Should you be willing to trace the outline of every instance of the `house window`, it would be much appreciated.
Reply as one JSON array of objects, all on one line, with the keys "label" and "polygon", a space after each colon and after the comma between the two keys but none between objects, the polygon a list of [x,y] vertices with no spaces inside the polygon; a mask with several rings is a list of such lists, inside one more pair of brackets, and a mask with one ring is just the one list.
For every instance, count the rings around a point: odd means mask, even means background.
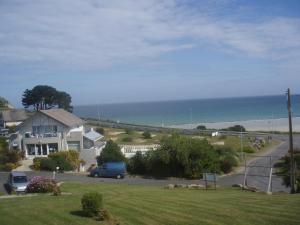
[{"label": "house window", "polygon": [[47,146],[48,145],[44,144],[42,146],[42,153],[43,155],[47,155]]},{"label": "house window", "polygon": [[73,150],[80,151],[80,142],[78,141],[70,141],[66,143],[69,145],[68,146],[68,150]]},{"label": "house window", "polygon": [[32,129],[34,134],[52,133],[57,133],[57,126],[55,125],[42,125],[38,126],[33,126]]},{"label": "house window", "polygon": [[58,144],[56,143],[52,143],[48,144],[49,149],[49,153],[53,153],[58,151]]},{"label": "house window", "polygon": [[27,147],[27,154],[30,155],[35,155],[35,145],[31,144],[28,144]]},{"label": "house window", "polygon": [[42,155],[42,150],[41,145],[36,145],[37,149],[37,155]]}]

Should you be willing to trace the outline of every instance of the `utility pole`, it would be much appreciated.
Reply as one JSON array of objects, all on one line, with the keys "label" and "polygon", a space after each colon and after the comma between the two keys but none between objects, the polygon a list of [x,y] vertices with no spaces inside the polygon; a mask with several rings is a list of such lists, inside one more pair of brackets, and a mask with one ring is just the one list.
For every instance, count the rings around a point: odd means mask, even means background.
[{"label": "utility pole", "polygon": [[288,87],[287,92],[287,107],[288,111],[289,127],[289,141],[290,159],[290,177],[291,193],[295,193],[295,173],[294,160],[294,156],[293,139],[292,124],[292,120],[291,103],[290,90]]},{"label": "utility pole", "polygon": [[242,158],[245,159],[245,156],[243,150],[243,132],[242,127],[241,125],[240,134],[240,140],[241,150]]},{"label": "utility pole", "polygon": [[190,128],[192,131],[193,128],[192,121],[193,117],[192,119],[193,115],[193,112],[191,107],[190,109]]},{"label": "utility pole", "polygon": [[100,116],[99,105],[97,105],[97,111],[98,119],[98,123],[100,123]]}]

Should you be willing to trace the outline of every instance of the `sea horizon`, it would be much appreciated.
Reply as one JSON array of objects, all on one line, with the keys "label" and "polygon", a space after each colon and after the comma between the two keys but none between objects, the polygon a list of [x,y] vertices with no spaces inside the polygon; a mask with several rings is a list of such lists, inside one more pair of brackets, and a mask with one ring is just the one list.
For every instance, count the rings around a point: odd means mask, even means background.
[{"label": "sea horizon", "polygon": [[[91,104],[74,106],[74,113],[79,116],[87,118],[116,121],[117,122],[137,124],[141,125],[168,126],[190,124],[210,123],[221,122],[230,122],[254,120],[276,119],[287,118],[286,96],[282,95],[273,95],[271,96],[257,96],[235,97],[200,99],[157,101],[122,103]],[[293,117],[300,117],[300,95],[292,95]]]}]

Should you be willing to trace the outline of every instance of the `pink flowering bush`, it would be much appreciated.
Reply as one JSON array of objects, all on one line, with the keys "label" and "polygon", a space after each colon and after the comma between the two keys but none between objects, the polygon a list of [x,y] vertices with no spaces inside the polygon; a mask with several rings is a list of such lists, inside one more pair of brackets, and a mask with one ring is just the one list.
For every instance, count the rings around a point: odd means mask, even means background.
[{"label": "pink flowering bush", "polygon": [[27,192],[30,193],[43,193],[52,192],[58,188],[57,184],[55,180],[39,176],[35,176],[37,177],[32,178],[27,187]]}]

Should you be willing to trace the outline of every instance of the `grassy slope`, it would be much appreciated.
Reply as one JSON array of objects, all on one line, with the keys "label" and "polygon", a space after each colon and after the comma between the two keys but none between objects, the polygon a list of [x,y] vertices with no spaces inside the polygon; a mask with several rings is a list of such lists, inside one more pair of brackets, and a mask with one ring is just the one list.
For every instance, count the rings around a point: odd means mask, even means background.
[{"label": "grassy slope", "polygon": [[[115,142],[119,144],[130,145],[140,145],[155,144],[159,144],[161,139],[165,134],[159,133],[150,133],[152,134],[152,138],[150,139],[144,139],[142,135],[143,132],[132,131],[132,133],[127,135],[123,129],[105,128],[105,137],[107,140],[110,139],[114,140]],[[132,138],[132,142],[124,142],[122,139],[126,137],[130,137]]]},{"label": "grassy slope", "polygon": [[[151,132],[153,138],[149,139],[144,139],[141,132],[134,131],[133,130],[131,134],[126,134],[124,130],[122,129],[108,128],[104,128],[105,130],[105,137],[107,140],[111,139],[115,141],[115,142],[119,144],[132,145],[156,144],[159,144],[162,137],[166,135],[170,135],[171,134]],[[218,142],[224,142],[225,146],[231,147],[237,151],[240,151],[241,147],[241,144],[240,137],[236,136],[228,136],[225,138],[214,137],[210,137],[192,136],[195,138],[205,138],[211,142],[211,143]],[[243,141],[243,147],[250,146],[250,143],[248,138],[244,138]],[[129,137],[130,137],[132,138],[132,142],[124,142],[122,138]],[[267,149],[271,145],[266,143],[266,146],[262,149],[260,151]],[[275,141],[273,141],[273,144],[279,144]]]},{"label": "grassy slope", "polygon": [[104,194],[105,207],[110,211],[113,216],[117,218],[124,224],[185,224],[210,224],[214,225],[221,224],[246,224],[253,225],[276,224],[280,225],[299,224],[300,217],[299,213],[300,209],[300,195],[279,194],[270,196],[264,194],[247,192],[239,190],[230,189],[203,191],[205,190],[169,190],[158,187],[151,187],[127,185],[87,184],[64,184],[63,191],[73,192],[72,196],[43,196],[12,199],[0,199],[0,224],[10,225],[19,224],[100,224],[90,219],[78,216],[81,208],[80,201],[82,194],[88,191],[96,190]]}]

